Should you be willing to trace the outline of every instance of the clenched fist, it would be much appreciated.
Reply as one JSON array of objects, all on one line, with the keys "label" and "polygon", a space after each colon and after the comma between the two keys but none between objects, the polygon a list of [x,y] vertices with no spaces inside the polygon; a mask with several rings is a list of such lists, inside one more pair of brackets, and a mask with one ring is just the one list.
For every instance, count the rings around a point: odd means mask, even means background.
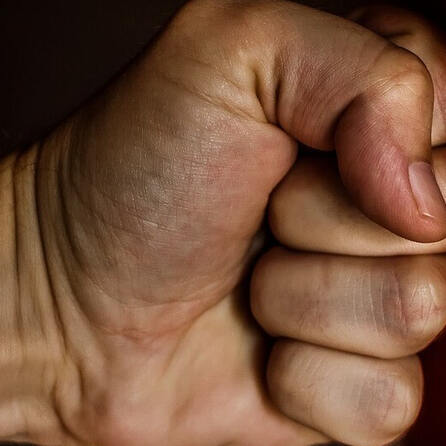
[{"label": "clenched fist", "polygon": [[[247,311],[246,280],[253,258],[262,246],[260,229],[270,194],[294,163],[298,141],[322,150],[336,149],[343,181],[364,214],[398,234],[422,242],[439,240],[446,235],[446,208],[429,165],[434,89],[431,76],[418,57],[357,24],[283,1],[195,0],[185,6],[148,50],[114,83],[41,142],[2,161],[0,194],[3,364],[0,415],[0,437],[46,445],[145,446],[306,446],[342,437],[333,418],[322,417],[310,427],[281,412],[270,400],[263,380],[267,341]],[[340,401],[327,399],[326,406],[336,409]],[[315,416],[307,406],[305,421]],[[294,363],[282,362],[283,370]]]},{"label": "clenched fist", "polygon": [[[283,412],[296,420],[318,427],[349,444],[386,444],[393,438],[404,435],[414,422],[423,404],[423,413],[415,431],[411,432],[404,444],[410,446],[442,444],[446,437],[444,424],[445,408],[444,359],[445,339],[435,343],[424,355],[426,378],[426,398],[423,402],[423,373],[416,353],[438,338],[446,324],[445,240],[435,243],[418,243],[399,237],[370,220],[354,204],[344,186],[334,157],[322,157],[313,154],[301,158],[272,196],[269,216],[272,229],[279,241],[290,249],[276,248],[263,257],[253,277],[251,299],[255,316],[264,329],[273,335],[289,339],[277,342],[269,361],[267,377],[271,395]],[[416,53],[426,64],[435,86],[434,118],[432,131],[434,171],[446,197],[446,137],[444,99],[446,66],[444,58],[446,43],[445,35],[420,17],[403,10],[387,7],[372,7],[352,15],[362,24],[387,37],[395,43]]]}]

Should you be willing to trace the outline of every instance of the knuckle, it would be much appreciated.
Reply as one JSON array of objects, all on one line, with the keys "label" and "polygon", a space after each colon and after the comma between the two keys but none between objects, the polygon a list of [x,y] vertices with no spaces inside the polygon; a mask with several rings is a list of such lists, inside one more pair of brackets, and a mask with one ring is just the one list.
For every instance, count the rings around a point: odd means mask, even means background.
[{"label": "knuckle", "polygon": [[237,12],[230,15],[233,17],[233,25],[242,30],[246,35],[261,36],[266,36],[273,28],[276,32],[281,29],[277,25],[277,21],[286,14],[290,7],[289,3],[278,0],[229,0],[232,10]]},{"label": "knuckle", "polygon": [[[265,27],[269,27],[274,26],[274,20],[270,20],[276,12],[283,8],[283,2],[267,0],[224,0],[217,2],[213,0],[189,0],[180,10],[176,15],[172,23],[175,26],[170,26],[171,30],[180,29],[186,32],[197,32],[206,33],[207,39],[217,36],[217,38],[224,36],[221,40],[230,47],[235,44],[240,50],[240,46],[247,37],[251,41],[256,38],[262,36],[266,33]],[[214,32],[209,33],[210,29]]]},{"label": "knuckle", "polygon": [[393,270],[387,286],[380,286],[381,294],[380,298],[383,306],[384,324],[385,331],[395,338],[399,344],[404,346],[405,353],[414,353],[432,340],[443,328],[446,318],[446,307],[442,301],[445,289],[444,279],[434,259],[430,258],[413,259],[410,263]]},{"label": "knuckle", "polygon": [[[410,372],[399,365],[388,365],[386,369],[378,369],[369,374],[358,395],[358,402],[357,413],[365,430],[365,435],[372,441],[368,442],[374,445],[387,443],[394,440],[409,429],[415,421],[421,405],[421,373],[418,359],[410,358],[414,363],[410,364]],[[411,376],[411,372],[416,374]]]},{"label": "knuckle", "polygon": [[389,57],[386,61],[391,69],[384,84],[387,89],[391,90],[393,87],[404,88],[405,92],[409,92],[416,97],[421,96],[424,98],[427,93],[433,95],[433,88],[431,76],[423,61],[415,54],[401,47],[389,44],[390,51],[384,53]]},{"label": "knuckle", "polygon": [[[313,417],[319,411],[321,391],[327,383],[325,375],[327,363],[320,351],[315,350],[307,345],[288,340],[281,340],[276,342],[269,359],[266,376],[268,389],[271,400],[280,411],[292,419],[300,420],[307,419],[312,425],[317,420]],[[314,354],[319,358],[316,362]]]},{"label": "knuckle", "polygon": [[[229,0],[224,0],[220,2],[215,2],[211,0],[189,0],[180,8],[164,30],[163,35],[164,39],[168,41],[173,41],[175,48],[180,47],[188,47],[192,49],[193,53],[197,52],[197,45],[201,47],[204,41],[209,45],[217,40],[221,45],[227,41],[233,43],[237,37],[235,32],[237,27],[237,16],[232,12],[234,8]],[[229,28],[232,32],[228,33]]]}]

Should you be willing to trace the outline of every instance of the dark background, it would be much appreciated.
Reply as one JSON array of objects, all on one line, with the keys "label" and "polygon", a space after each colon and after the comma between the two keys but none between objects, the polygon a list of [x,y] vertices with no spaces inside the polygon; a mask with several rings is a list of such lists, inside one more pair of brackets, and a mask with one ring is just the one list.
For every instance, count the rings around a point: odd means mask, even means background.
[{"label": "dark background", "polygon": [[[96,91],[140,52],[184,0],[0,0],[0,154],[19,146],[23,146],[42,135]],[[301,2],[333,12],[342,13],[357,5],[366,4],[366,0],[309,0]],[[439,15],[431,12],[440,9],[439,3],[422,1],[419,5],[435,17]]]},{"label": "dark background", "polygon": [[[0,0],[0,155],[25,147],[34,140],[44,136],[48,131],[90,97],[119,72],[145,47],[184,0],[44,0],[36,1],[14,0]],[[446,339],[442,338],[423,355],[426,378],[426,402],[419,423],[409,438],[406,446],[441,446],[446,444]],[[442,26],[446,18],[446,1],[395,1],[389,2],[420,11]],[[376,2],[364,0],[307,0],[302,3],[339,14],[349,11],[353,7]]]}]

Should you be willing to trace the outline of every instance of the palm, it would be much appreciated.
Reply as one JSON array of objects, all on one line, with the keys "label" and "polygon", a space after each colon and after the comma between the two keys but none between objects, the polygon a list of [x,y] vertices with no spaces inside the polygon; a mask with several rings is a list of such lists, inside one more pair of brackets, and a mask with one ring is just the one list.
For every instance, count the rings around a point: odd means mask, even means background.
[{"label": "palm", "polygon": [[[191,445],[230,444],[256,445],[295,444],[296,437],[305,442],[305,432],[270,407],[262,389],[260,365],[264,354],[264,339],[244,311],[247,301],[243,283],[255,247],[253,241],[261,223],[269,194],[294,160],[294,142],[280,130],[266,122],[258,104],[243,90],[195,60],[176,60],[182,67],[182,81],[176,77],[162,42],[98,99],[74,117],[45,142],[40,162],[39,186],[43,231],[51,270],[58,273],[53,280],[67,334],[69,354],[73,364],[80,364],[83,412],[76,417],[65,403],[60,411],[75,444],[92,442],[99,445]],[[73,317],[73,305],[63,303],[68,283],[80,313]],[[59,194],[47,207],[46,195]],[[199,81],[207,91],[198,89]],[[57,221],[55,227],[45,221]]]}]

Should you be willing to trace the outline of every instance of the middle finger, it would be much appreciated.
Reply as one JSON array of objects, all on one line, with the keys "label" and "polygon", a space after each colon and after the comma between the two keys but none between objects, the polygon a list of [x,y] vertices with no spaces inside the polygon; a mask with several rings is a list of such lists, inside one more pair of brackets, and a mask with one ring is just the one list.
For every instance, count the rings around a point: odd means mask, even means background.
[{"label": "middle finger", "polygon": [[251,289],[251,303],[254,316],[263,328],[272,335],[292,338],[330,348],[383,358],[397,358],[413,354],[421,350],[437,336],[446,324],[446,284],[445,280],[446,260],[444,256],[417,256],[386,258],[359,258],[318,254],[296,253],[280,248],[275,248],[262,258],[254,272]]}]

